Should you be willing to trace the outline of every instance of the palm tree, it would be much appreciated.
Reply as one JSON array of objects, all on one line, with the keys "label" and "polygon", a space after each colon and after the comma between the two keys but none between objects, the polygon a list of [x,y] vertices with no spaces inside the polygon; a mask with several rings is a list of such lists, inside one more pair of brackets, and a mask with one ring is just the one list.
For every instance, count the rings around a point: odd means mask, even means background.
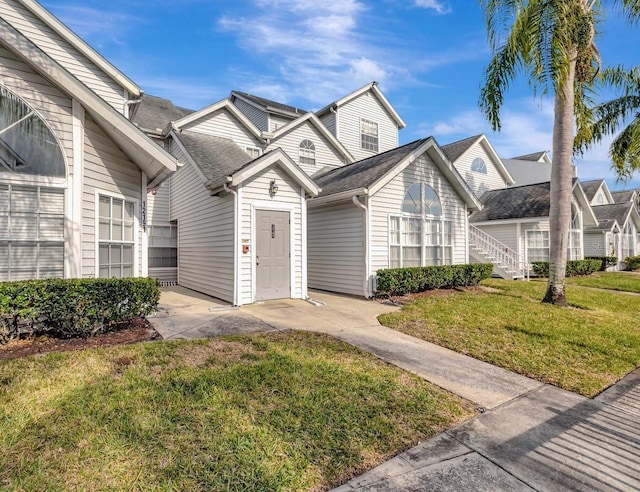
[{"label": "palm tree", "polygon": [[604,136],[618,132],[625,122],[630,122],[614,139],[609,150],[612,161],[612,167],[620,179],[625,180],[631,178],[634,172],[640,170],[640,67],[627,70],[622,66],[604,70],[598,78],[600,84],[620,92],[619,97],[595,106],[584,121],[579,121],[575,143],[576,151],[583,152],[588,149],[593,143],[601,141]]},{"label": "palm tree", "polygon": [[[551,179],[550,212],[550,261],[548,286],[543,302],[566,306],[565,287],[568,237],[571,217],[572,165],[574,134],[574,121],[584,119],[588,106],[587,95],[599,68],[600,58],[595,45],[596,27],[602,13],[601,1],[596,0],[480,0],[485,16],[492,57],[486,69],[484,82],[481,90],[480,107],[495,131],[500,129],[500,112],[506,90],[520,72],[526,76],[536,94],[554,94],[554,119],[552,145],[553,159]],[[640,18],[640,0],[621,0],[613,3],[621,3],[630,19]]]}]

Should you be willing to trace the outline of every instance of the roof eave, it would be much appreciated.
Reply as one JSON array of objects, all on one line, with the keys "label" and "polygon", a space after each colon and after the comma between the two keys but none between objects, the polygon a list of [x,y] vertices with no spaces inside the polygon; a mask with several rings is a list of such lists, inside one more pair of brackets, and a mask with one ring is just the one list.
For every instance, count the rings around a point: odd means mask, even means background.
[{"label": "roof eave", "polygon": [[308,203],[312,206],[337,201],[350,199],[354,196],[364,196],[369,195],[369,189],[365,187],[361,188],[357,188],[314,198]]}]

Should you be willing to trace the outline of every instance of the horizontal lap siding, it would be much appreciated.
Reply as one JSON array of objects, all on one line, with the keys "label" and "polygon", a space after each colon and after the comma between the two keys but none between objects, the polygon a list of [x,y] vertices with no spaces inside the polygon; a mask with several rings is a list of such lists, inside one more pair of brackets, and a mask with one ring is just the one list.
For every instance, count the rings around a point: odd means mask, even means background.
[{"label": "horizontal lap siding", "polygon": [[611,247],[607,245],[606,234],[601,232],[595,233],[584,233],[584,256],[608,256],[611,252]]},{"label": "horizontal lap siding", "polygon": [[[490,190],[506,188],[507,184],[502,176],[496,168],[494,163],[491,159],[487,150],[482,143],[476,143],[459,159],[454,164],[459,173],[478,197],[482,196],[485,192]],[[487,168],[487,174],[479,173],[471,170],[471,166],[474,159],[479,157],[483,159]]]},{"label": "horizontal lap siding", "polygon": [[268,116],[266,112],[259,109],[252,105],[247,103],[240,99],[235,99],[233,104],[258,128],[262,131],[268,131]]},{"label": "horizontal lap siding", "polygon": [[308,283],[311,288],[361,296],[365,294],[364,284],[365,280],[365,252],[364,211],[350,201],[337,205],[316,206],[308,208]]},{"label": "horizontal lap siding", "polygon": [[170,221],[170,203],[171,183],[169,178],[155,189],[156,194],[151,193],[147,193],[147,221],[149,225],[167,225]]},{"label": "horizontal lap siding", "polygon": [[411,164],[395,177],[381,190],[372,197],[370,202],[371,214],[371,266],[373,275],[378,269],[389,268],[389,215],[401,215],[403,198],[407,189],[414,183],[425,183],[433,188],[440,198],[444,219],[453,221],[453,264],[463,264],[467,262],[467,213],[465,203],[427,155],[425,154]]},{"label": "horizontal lap siding", "polygon": [[171,191],[171,220],[178,220],[178,268],[180,285],[215,297],[233,303],[233,290],[234,260],[233,256],[234,228],[233,220],[234,199],[231,194],[222,193],[219,198],[210,196],[198,174],[191,164],[187,164],[172,176]]},{"label": "horizontal lap siding", "polygon": [[68,168],[68,174],[72,172],[73,141],[72,136],[72,100],[41,76],[37,74],[27,65],[10,52],[0,45],[0,84],[15,93],[40,114],[59,141],[65,155]]},{"label": "horizontal lap siding", "polygon": [[280,128],[291,122],[294,118],[281,117],[270,114],[268,117],[269,119],[269,131],[271,132],[275,131]]},{"label": "horizontal lap siding", "polygon": [[[293,206],[293,212],[290,216],[293,239],[290,249],[290,253],[293,260],[293,274],[294,282],[291,286],[291,298],[303,298],[302,279],[302,269],[306,267],[302,262],[302,226],[301,187],[294,181],[278,166],[273,166],[256,175],[242,186],[242,217],[241,240],[249,240],[252,250],[256,248],[254,233],[255,229],[252,223],[251,210],[253,203],[256,209],[270,209],[255,202],[272,202],[276,204],[287,204]],[[253,302],[253,284],[252,279],[253,271],[252,254],[242,254],[241,259],[241,302],[244,304]],[[278,185],[278,194],[271,198],[268,192],[271,180],[276,180]]]},{"label": "horizontal lap siding", "polygon": [[18,2],[14,0],[0,0],[0,16],[9,23],[43,51],[76,77],[119,112],[124,113],[124,89],[114,80],[91,61]]},{"label": "horizontal lap siding", "polygon": [[141,275],[142,255],[147,253],[142,251],[142,230],[140,216],[141,197],[142,191],[140,170],[116,145],[87,114],[85,118],[85,161],[83,195],[83,236],[82,240],[83,268],[83,277],[92,277],[97,276],[98,272],[95,255],[96,241],[95,220],[96,214],[96,191],[116,194],[137,202],[136,213],[136,221],[138,233],[136,240],[138,268],[136,275]]},{"label": "horizontal lap siding", "polygon": [[519,244],[519,240],[517,232],[517,226],[514,222],[509,224],[481,225],[477,227],[497,240],[515,251],[518,251]]},{"label": "horizontal lap siding", "polygon": [[233,140],[238,145],[242,147],[247,146],[258,147],[262,147],[261,142],[250,132],[226,109],[221,109],[194,122],[183,127],[183,129]]},{"label": "horizontal lap siding", "polygon": [[336,134],[336,120],[335,113],[334,113],[330,111],[319,119],[321,120],[321,121],[334,136],[338,136]]},{"label": "horizontal lap siding", "polygon": [[360,119],[363,118],[378,124],[379,152],[384,152],[398,146],[398,129],[397,125],[391,116],[372,93],[368,91],[338,108],[338,123],[339,135],[338,140],[350,151],[357,161],[369,157],[377,153],[361,149]]},{"label": "horizontal lap siding", "polygon": [[[272,141],[267,149],[270,150],[280,148],[310,176],[327,167],[335,168],[344,165],[343,158],[328,141],[312,124],[306,122],[291,131]],[[312,141],[315,147],[316,159],[316,165],[299,164],[299,155],[300,143],[306,139]]]},{"label": "horizontal lap siding", "polygon": [[526,234],[528,230],[550,231],[550,226],[548,218],[542,218],[537,222],[532,222],[522,223],[521,228],[521,234],[519,240],[519,242],[523,256],[526,255]]}]

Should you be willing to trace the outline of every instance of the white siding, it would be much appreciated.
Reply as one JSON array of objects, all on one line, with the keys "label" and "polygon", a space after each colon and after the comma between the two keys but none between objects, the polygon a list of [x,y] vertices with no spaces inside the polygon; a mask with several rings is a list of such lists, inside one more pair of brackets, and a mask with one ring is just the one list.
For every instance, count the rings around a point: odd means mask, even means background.
[{"label": "white siding", "polygon": [[[519,244],[519,240],[517,232],[517,225],[514,223],[510,223],[504,224],[500,224],[482,225],[477,227],[514,251],[518,252]],[[523,254],[521,250],[519,254]],[[472,222],[471,225],[475,225]]]},{"label": "white siding", "polygon": [[236,98],[233,104],[258,128],[262,131],[268,131],[268,114],[264,111],[259,109],[243,100]]},{"label": "white siding", "polygon": [[72,100],[34,71],[10,52],[0,45],[0,84],[12,91],[38,112],[47,123],[54,134],[58,138],[69,165],[68,173],[72,172],[73,141],[72,136]]},{"label": "white siding", "polygon": [[273,132],[280,128],[284,126],[293,120],[293,118],[290,118],[278,116],[271,114],[269,116],[269,121],[268,125],[269,125],[268,131]]},{"label": "white siding", "polygon": [[0,0],[0,11],[3,19],[9,23],[42,50],[91,89],[119,112],[124,113],[125,90],[119,84],[70,44],[15,0]]},{"label": "white siding", "polygon": [[183,129],[233,140],[235,143],[241,147],[249,146],[262,148],[262,142],[253,134],[234,116],[226,109],[223,108],[198,120],[183,127]]},{"label": "white siding", "polygon": [[169,178],[155,189],[156,193],[155,195],[151,192],[147,193],[147,223],[150,225],[167,225],[170,221],[170,203],[171,183]]},{"label": "white siding", "polygon": [[[464,155],[453,163],[460,174],[474,192],[477,197],[481,197],[486,191],[505,188],[508,186],[501,174],[497,170],[493,161],[490,157],[482,141],[467,150]],[[483,174],[471,170],[471,166],[474,159],[479,157],[483,159],[487,168],[487,174]]]},{"label": "white siding", "polygon": [[332,134],[337,137],[336,126],[336,117],[335,115],[331,110],[324,115],[320,118],[321,121]]},{"label": "white siding", "polygon": [[178,220],[178,268],[180,285],[221,299],[233,303],[234,247],[234,196],[223,192],[219,197],[212,197],[206,189],[200,176],[191,164],[187,164],[173,175],[171,190],[171,220]]},{"label": "white siding", "polygon": [[310,288],[325,290],[361,296],[365,295],[365,233],[364,229],[365,215],[364,211],[350,201],[339,204],[332,204],[308,207],[308,282]]},{"label": "white siding", "polygon": [[593,233],[584,233],[584,256],[606,256],[610,253],[607,251],[608,247],[606,234],[603,232],[595,232]]},{"label": "white siding", "polygon": [[141,179],[141,172],[137,166],[128,159],[87,113],[85,120],[85,161],[83,195],[83,235],[82,239],[83,271],[83,277],[92,277],[97,276],[95,219],[96,215],[96,191],[115,194],[136,202],[136,225],[138,233],[136,239],[136,244],[138,268],[136,275],[141,275],[142,255],[147,253],[142,251],[141,205],[142,190]]},{"label": "white siding", "polygon": [[397,175],[381,190],[370,199],[371,231],[371,275],[379,269],[389,268],[389,216],[401,214],[403,198],[407,189],[414,183],[425,183],[433,188],[439,196],[442,205],[443,219],[453,221],[453,255],[452,259],[454,264],[463,264],[467,262],[467,211],[465,203],[427,155],[424,154]]},{"label": "white siding", "polygon": [[526,246],[527,248],[526,239],[527,231],[532,230],[546,231],[550,231],[549,218],[542,218],[536,222],[526,222],[521,224],[521,234],[519,239],[520,249],[526,260]]},{"label": "white siding", "polygon": [[398,127],[394,120],[371,91],[367,91],[338,108],[338,121],[339,133],[338,140],[349,150],[356,160],[365,159],[377,153],[361,149],[360,119],[363,118],[378,124],[379,153],[398,147]]},{"label": "white siding", "polygon": [[[302,298],[304,294],[302,286],[303,279],[302,270],[307,267],[302,262],[302,228],[301,187],[294,181],[279,166],[273,166],[258,174],[244,184],[241,189],[242,199],[242,223],[240,241],[248,240],[252,250],[256,251],[255,240],[255,226],[252,222],[252,205],[257,209],[269,209],[269,203],[273,203],[275,207],[292,207],[293,211],[290,217],[293,240],[290,249],[292,261],[292,276],[294,280],[291,286],[291,298]],[[254,270],[253,254],[242,254],[240,267],[241,273],[241,304],[254,303],[253,280]],[[277,179],[279,189],[275,197],[271,198],[268,191],[270,182]]]},{"label": "white siding", "polygon": [[[326,167],[336,168],[345,164],[340,154],[330,142],[318,131],[316,127],[307,121],[301,125],[272,141],[266,150],[272,150],[278,148],[282,148],[292,160],[302,168],[308,175],[312,175]],[[316,155],[316,165],[299,164],[299,153],[300,143],[305,139],[309,139],[314,143]]]}]

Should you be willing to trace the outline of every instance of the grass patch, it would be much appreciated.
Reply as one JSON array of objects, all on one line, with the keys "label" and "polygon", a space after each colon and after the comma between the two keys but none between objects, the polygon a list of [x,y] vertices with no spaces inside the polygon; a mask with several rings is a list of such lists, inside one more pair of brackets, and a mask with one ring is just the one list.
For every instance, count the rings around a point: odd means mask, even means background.
[{"label": "grass patch", "polygon": [[540,303],[546,288],[546,282],[517,282],[491,279],[481,283],[496,290],[489,292],[476,291],[457,293],[442,297],[425,297],[403,307],[402,311],[379,316],[380,322],[389,327],[553,385],[588,396],[593,396],[640,365],[640,298],[613,292],[604,292],[572,285],[567,287],[567,295],[574,308],[562,308]]},{"label": "grass patch", "polygon": [[567,283],[580,286],[591,287],[636,293],[640,293],[640,275],[628,272],[602,272],[583,277],[576,277],[567,279]]},{"label": "grass patch", "polygon": [[248,491],[323,490],[349,479],[395,454],[472,416],[464,401],[329,336],[296,332],[288,332],[229,338],[214,341],[158,342],[0,362],[0,490],[239,490]]}]

